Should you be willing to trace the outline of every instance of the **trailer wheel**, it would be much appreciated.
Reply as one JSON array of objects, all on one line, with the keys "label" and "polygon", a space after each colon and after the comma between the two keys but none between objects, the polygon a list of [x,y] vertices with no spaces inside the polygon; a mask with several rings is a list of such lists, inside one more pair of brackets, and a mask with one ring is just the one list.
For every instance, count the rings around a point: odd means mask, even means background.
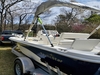
[{"label": "trailer wheel", "polygon": [[23,75],[23,71],[22,64],[20,60],[15,60],[14,65],[14,71],[15,75]]}]

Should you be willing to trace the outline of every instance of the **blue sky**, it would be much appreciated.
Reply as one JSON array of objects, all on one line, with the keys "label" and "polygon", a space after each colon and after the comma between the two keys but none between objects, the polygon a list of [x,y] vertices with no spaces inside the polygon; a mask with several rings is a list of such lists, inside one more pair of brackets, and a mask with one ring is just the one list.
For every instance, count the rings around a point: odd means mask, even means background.
[{"label": "blue sky", "polygon": [[100,8],[100,0],[76,0],[76,1],[81,3],[90,5],[91,6],[99,6]]},{"label": "blue sky", "polygon": [[82,3],[84,3],[94,1],[99,1],[100,3],[100,0],[75,0]]},{"label": "blue sky", "polygon": [[75,0],[82,3],[84,3],[94,1],[98,1],[96,0]]},{"label": "blue sky", "polygon": [[[82,3],[84,3],[94,1],[99,1],[100,3],[100,0],[75,0]],[[47,1],[45,0],[33,0],[35,1],[32,0],[33,2],[36,1]],[[68,0],[60,0],[63,1],[70,1]]]}]

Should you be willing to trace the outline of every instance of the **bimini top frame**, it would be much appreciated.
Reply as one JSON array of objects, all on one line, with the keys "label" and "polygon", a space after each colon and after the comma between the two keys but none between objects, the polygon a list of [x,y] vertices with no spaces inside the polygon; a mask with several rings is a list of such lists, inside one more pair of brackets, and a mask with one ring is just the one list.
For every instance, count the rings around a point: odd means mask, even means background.
[{"label": "bimini top frame", "polygon": [[[54,1],[48,1],[41,3],[37,8],[37,9],[35,13],[34,19],[31,25],[30,26],[30,27],[26,36],[25,39],[28,37],[29,33],[32,28],[34,24],[37,20],[42,24],[42,22],[40,18],[39,19],[39,15],[43,13],[53,7],[60,7],[65,6],[66,7],[77,8],[81,9],[90,10],[96,12],[100,12],[100,9],[99,9],[95,7],[89,6],[79,3],[72,2],[68,2]],[[51,45],[52,46],[53,46],[48,36],[47,37]],[[45,32],[45,29],[43,25],[42,26]]]},{"label": "bimini top frame", "polygon": [[100,10],[98,8],[90,6],[85,5],[80,3],[72,2],[67,2],[53,1],[46,1],[48,2],[44,2],[40,5],[38,7],[35,13],[35,16],[37,16],[48,10],[53,7],[62,7],[62,6],[74,8],[84,9],[93,11],[98,12],[100,12]]}]

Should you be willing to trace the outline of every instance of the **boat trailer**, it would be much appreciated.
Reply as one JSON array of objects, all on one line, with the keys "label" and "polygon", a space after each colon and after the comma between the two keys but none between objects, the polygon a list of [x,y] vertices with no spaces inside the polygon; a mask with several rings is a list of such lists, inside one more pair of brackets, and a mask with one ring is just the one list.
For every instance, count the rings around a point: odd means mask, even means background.
[{"label": "boat trailer", "polygon": [[61,70],[57,67],[55,67],[56,69],[56,71],[54,71],[50,68],[52,67],[48,65],[50,64],[46,63],[46,67],[44,67],[30,58],[26,56],[22,53],[20,51],[16,50],[17,46],[14,46],[11,51],[11,52],[17,56],[17,57],[14,62],[14,71],[15,75],[69,75],[67,74],[66,74],[60,71]]}]

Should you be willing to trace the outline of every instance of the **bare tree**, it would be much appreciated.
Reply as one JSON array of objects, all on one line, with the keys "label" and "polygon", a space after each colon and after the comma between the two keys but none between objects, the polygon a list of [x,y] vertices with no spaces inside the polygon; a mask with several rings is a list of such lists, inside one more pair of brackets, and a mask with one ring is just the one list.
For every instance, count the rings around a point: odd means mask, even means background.
[{"label": "bare tree", "polygon": [[56,26],[59,32],[62,32],[63,30],[63,32],[67,31],[71,31],[71,26],[75,24],[76,23],[80,23],[80,22],[77,17],[78,14],[79,16],[80,12],[78,9],[72,8],[70,9],[66,8],[68,9],[63,8],[62,10],[61,8],[62,14],[57,16],[56,20],[57,20],[55,23]]},{"label": "bare tree", "polygon": [[12,13],[10,9],[6,12],[8,12],[7,19],[6,17],[7,23],[7,25],[10,25],[11,29],[12,30],[13,30],[14,18],[14,16],[15,18],[14,13]]},{"label": "bare tree", "polygon": [[[9,8],[18,3],[22,1],[25,1],[23,0],[0,0],[0,14],[1,18],[0,21],[1,19],[0,24],[0,32],[4,29],[2,28],[5,20],[6,23],[6,17],[7,13],[6,13]],[[4,27],[5,27],[5,26],[4,25]]]},{"label": "bare tree", "polygon": [[[30,14],[34,14],[36,7],[40,4],[37,4],[33,2],[30,1],[32,0],[11,0],[7,1],[3,0],[5,2],[0,1],[0,2],[2,5],[2,7],[0,9],[3,9],[1,10],[3,11],[0,10],[0,15],[1,13],[0,17],[1,15],[0,23],[1,31],[10,26],[10,30],[11,28],[13,31],[14,27],[14,25],[17,21],[18,26],[16,27],[18,27],[17,30],[19,28],[20,30],[20,25],[24,22],[22,21],[26,19],[24,18],[28,18],[27,15]],[[8,23],[8,27],[7,25]]]},{"label": "bare tree", "polygon": [[16,11],[17,16],[19,21],[18,25],[18,29],[20,29],[21,24],[23,24],[23,20],[25,24],[27,22],[29,22],[27,21],[25,22],[25,20],[28,18],[27,15],[28,17],[30,13],[30,15],[34,14],[34,13],[36,9],[38,4],[36,4],[33,2],[30,1],[32,0],[28,1],[24,1],[22,4],[22,7],[18,7],[17,5],[17,9],[20,9]]}]

